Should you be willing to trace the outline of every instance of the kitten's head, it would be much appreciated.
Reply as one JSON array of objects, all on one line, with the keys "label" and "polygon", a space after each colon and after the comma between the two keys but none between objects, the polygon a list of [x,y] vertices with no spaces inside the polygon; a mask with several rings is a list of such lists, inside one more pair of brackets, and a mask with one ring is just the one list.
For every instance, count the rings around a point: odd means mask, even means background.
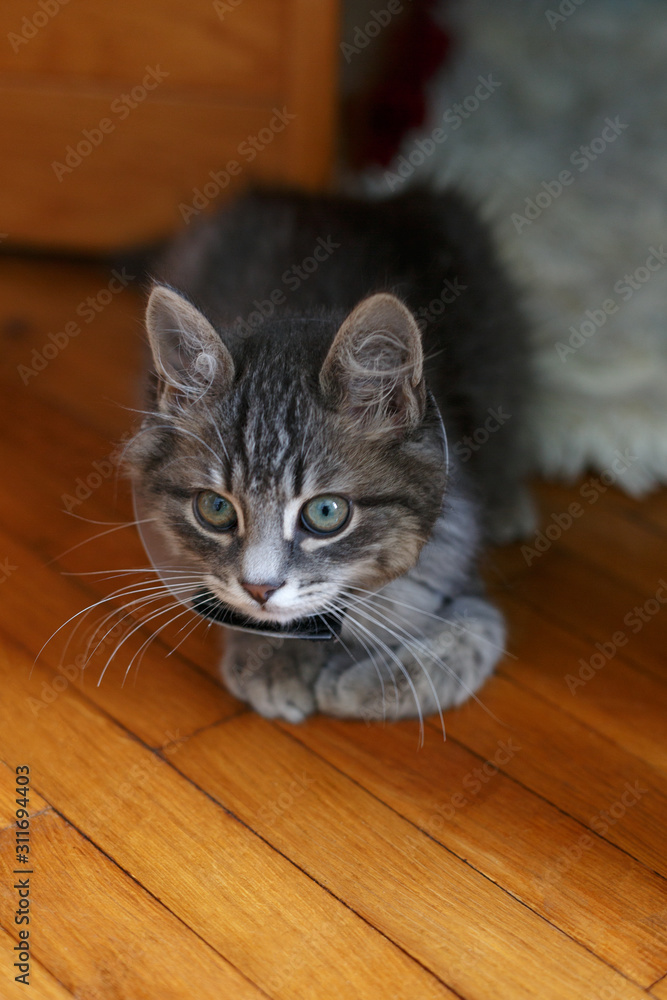
[{"label": "kitten's head", "polygon": [[246,340],[223,328],[218,333],[200,311],[169,287],[157,286],[149,297],[146,322],[157,376],[155,408],[129,446],[128,461],[142,517],[150,521],[150,534],[163,545],[162,565],[180,595],[205,590],[223,607],[269,628],[344,607],[347,588],[376,589],[413,567],[442,507],[446,474],[440,417],[424,382],[420,332],[410,311],[392,294],[376,294],[362,301],[347,317],[289,318],[269,321]]}]

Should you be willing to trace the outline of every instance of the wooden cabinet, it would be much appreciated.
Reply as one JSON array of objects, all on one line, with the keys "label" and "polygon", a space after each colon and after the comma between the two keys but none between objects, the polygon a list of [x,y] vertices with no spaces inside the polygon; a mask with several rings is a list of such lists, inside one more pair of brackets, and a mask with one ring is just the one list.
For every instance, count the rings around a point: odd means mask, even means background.
[{"label": "wooden cabinet", "polygon": [[213,207],[237,187],[255,179],[283,181],[313,188],[327,185],[333,160],[338,46],[338,0],[84,0],[3,0],[2,20],[5,43],[0,49],[0,129],[3,151],[0,161],[0,227],[9,243],[67,248],[104,249],[161,235],[186,223],[203,207]]}]

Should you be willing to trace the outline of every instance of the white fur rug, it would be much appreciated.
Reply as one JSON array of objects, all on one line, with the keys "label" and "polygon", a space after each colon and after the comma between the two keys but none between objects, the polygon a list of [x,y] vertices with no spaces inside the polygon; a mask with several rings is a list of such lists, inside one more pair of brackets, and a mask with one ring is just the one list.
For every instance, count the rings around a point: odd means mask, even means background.
[{"label": "white fur rug", "polygon": [[627,469],[618,483],[636,495],[667,479],[667,8],[661,0],[511,0],[467,0],[444,6],[442,17],[459,35],[458,61],[444,68],[432,87],[429,122],[419,133],[408,136],[392,169],[373,175],[372,189],[385,194],[428,176],[443,184],[454,181],[475,197],[494,226],[501,250],[522,287],[534,325],[540,386],[533,416],[537,458],[543,473],[571,478],[586,469],[611,470],[619,449],[627,456]]}]

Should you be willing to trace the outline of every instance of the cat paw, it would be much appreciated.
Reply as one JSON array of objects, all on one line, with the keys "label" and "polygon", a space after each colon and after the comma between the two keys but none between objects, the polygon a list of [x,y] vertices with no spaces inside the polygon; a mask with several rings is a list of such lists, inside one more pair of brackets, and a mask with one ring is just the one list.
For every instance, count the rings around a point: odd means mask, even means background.
[{"label": "cat paw", "polygon": [[291,723],[301,723],[316,710],[316,705],[314,695],[311,689],[302,682],[300,678],[291,677],[278,679],[267,688],[260,685],[252,685],[248,690],[245,699],[255,711],[267,718],[279,718]]},{"label": "cat paw", "polygon": [[[340,671],[326,667],[317,679],[314,692],[317,708],[321,713],[344,718],[363,718],[369,720],[383,719],[384,713],[384,702],[381,682],[374,672],[370,661],[362,661]],[[391,686],[391,682],[388,678],[386,682]]]},{"label": "cat paw", "polygon": [[279,718],[292,723],[301,723],[317,709],[313,689],[314,680],[320,665],[318,656],[309,650],[302,641],[297,641],[295,648],[289,640],[282,642],[280,648],[273,645],[282,640],[273,640],[273,643],[249,644],[234,641],[230,644],[222,663],[222,675],[227,687],[233,695],[246,702],[257,712],[267,718]]},{"label": "cat paw", "polygon": [[436,710],[437,702],[431,691],[425,688],[421,677],[415,685],[412,674],[416,668],[409,652],[404,649],[393,650],[390,670],[384,663],[381,667],[377,660],[365,659],[342,666],[327,664],[318,677],[314,690],[317,707],[320,712],[337,717],[359,719],[369,722],[388,721],[428,714]]},{"label": "cat paw", "polygon": [[471,596],[457,599],[450,607],[450,617],[409,647],[385,648],[386,656],[327,664],[317,678],[313,689],[318,710],[333,716],[362,719],[368,722],[420,717],[460,704],[476,691],[493,670],[502,652],[505,635],[503,619],[497,610],[482,598]]}]

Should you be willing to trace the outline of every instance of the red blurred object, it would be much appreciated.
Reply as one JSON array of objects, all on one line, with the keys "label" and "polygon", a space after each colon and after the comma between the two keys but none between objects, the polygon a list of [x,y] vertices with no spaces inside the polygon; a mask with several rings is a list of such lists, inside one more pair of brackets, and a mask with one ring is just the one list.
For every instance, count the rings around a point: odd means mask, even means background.
[{"label": "red blurred object", "polygon": [[426,86],[449,55],[452,42],[451,35],[438,25],[432,14],[438,0],[414,0],[406,17],[401,20],[387,45],[387,52],[381,75],[354,110],[350,109],[351,139],[350,158],[357,169],[371,165],[388,166],[395,156],[405,132],[424,123],[426,113]]}]

